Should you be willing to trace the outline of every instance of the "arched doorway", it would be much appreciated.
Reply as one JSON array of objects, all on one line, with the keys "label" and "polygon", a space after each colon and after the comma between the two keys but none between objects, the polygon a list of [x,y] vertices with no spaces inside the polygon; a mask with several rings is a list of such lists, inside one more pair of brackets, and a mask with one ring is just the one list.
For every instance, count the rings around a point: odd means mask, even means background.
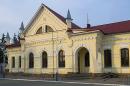
[{"label": "arched doorway", "polygon": [[77,65],[77,72],[80,73],[89,73],[90,61],[90,54],[88,50],[84,47],[82,47],[78,49],[76,53]]}]

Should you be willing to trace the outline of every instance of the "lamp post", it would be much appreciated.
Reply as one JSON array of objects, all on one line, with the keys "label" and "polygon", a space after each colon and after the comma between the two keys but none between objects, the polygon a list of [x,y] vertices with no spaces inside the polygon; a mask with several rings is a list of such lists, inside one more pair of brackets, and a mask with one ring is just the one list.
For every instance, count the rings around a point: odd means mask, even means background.
[{"label": "lamp post", "polygon": [[53,30],[52,33],[52,51],[53,63],[53,79],[54,77],[54,73],[55,75],[54,71],[55,67],[54,69],[54,45],[53,34]]},{"label": "lamp post", "polygon": [[57,62],[58,58],[56,55],[56,72],[55,72],[54,59],[54,43],[55,45],[54,40],[54,31],[52,31],[52,49],[53,53],[52,51],[53,57],[53,79],[54,77],[57,82],[58,80],[58,60]]},{"label": "lamp post", "polygon": [[[58,72],[59,65],[58,67],[59,59],[58,61],[59,55],[59,50],[56,55],[56,73],[55,80],[58,81],[60,76],[59,75],[59,70]],[[58,37],[58,33],[57,31],[56,41],[59,41]],[[57,44],[56,45],[57,47]],[[56,47],[56,49],[57,49],[57,48]]]},{"label": "lamp post", "polygon": [[59,77],[58,76],[58,57],[56,55],[56,74],[55,79],[57,82]]}]

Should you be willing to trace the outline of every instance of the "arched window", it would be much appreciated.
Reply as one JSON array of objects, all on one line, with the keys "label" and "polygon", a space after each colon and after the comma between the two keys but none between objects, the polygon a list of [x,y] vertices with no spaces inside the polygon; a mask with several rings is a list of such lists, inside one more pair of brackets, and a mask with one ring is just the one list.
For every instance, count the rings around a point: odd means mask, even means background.
[{"label": "arched window", "polygon": [[29,56],[29,68],[34,68],[34,57],[33,53],[30,53]]},{"label": "arched window", "polygon": [[46,25],[45,28],[45,32],[53,32],[53,30],[50,26]]},{"label": "arched window", "polygon": [[47,53],[44,51],[42,54],[42,68],[47,68],[48,64]]},{"label": "arched window", "polygon": [[58,59],[59,67],[65,67],[65,54],[63,50],[60,50],[58,55]]},{"label": "arched window", "polygon": [[129,49],[127,48],[122,48],[121,51],[121,66],[124,67],[128,67],[129,65]]},{"label": "arched window", "polygon": [[42,27],[41,27],[37,30],[36,34],[41,34],[42,32]]},{"label": "arched window", "polygon": [[85,55],[85,67],[89,67],[90,65],[89,52],[86,52]]},{"label": "arched window", "polygon": [[105,51],[104,49],[104,67],[112,67],[112,63],[111,50],[110,49],[106,49]]}]

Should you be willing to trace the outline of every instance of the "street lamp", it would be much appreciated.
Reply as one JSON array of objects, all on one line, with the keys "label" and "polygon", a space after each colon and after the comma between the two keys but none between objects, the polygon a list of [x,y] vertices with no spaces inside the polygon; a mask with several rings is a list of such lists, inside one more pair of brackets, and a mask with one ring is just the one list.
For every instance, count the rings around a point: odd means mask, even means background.
[{"label": "street lamp", "polygon": [[59,80],[58,71],[58,57],[56,55],[56,73],[55,80],[58,81]]},{"label": "street lamp", "polygon": [[[56,76],[55,74],[55,80],[58,81],[59,79],[58,66],[58,62],[59,50],[56,55],[56,74],[55,72]],[[59,40],[58,37],[58,31],[57,34],[56,40],[58,41]],[[57,44],[56,43],[56,45],[57,45]]]},{"label": "street lamp", "polygon": [[[54,31],[52,31],[52,49],[53,53],[52,51],[53,54],[53,79],[54,77],[57,82],[58,80],[58,57],[56,55],[56,73],[54,70],[55,70],[54,61],[54,43],[55,45],[54,40]],[[54,74],[54,72],[55,72],[55,73]]]}]

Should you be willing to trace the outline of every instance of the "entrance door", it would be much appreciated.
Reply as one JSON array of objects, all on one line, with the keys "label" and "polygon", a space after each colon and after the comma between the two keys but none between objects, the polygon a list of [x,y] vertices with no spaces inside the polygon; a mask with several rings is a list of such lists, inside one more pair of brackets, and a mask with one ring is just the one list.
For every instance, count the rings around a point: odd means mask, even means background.
[{"label": "entrance door", "polygon": [[89,52],[86,48],[82,47],[82,49],[81,47],[77,54],[77,73],[88,73],[89,71],[90,63],[90,59]]}]

